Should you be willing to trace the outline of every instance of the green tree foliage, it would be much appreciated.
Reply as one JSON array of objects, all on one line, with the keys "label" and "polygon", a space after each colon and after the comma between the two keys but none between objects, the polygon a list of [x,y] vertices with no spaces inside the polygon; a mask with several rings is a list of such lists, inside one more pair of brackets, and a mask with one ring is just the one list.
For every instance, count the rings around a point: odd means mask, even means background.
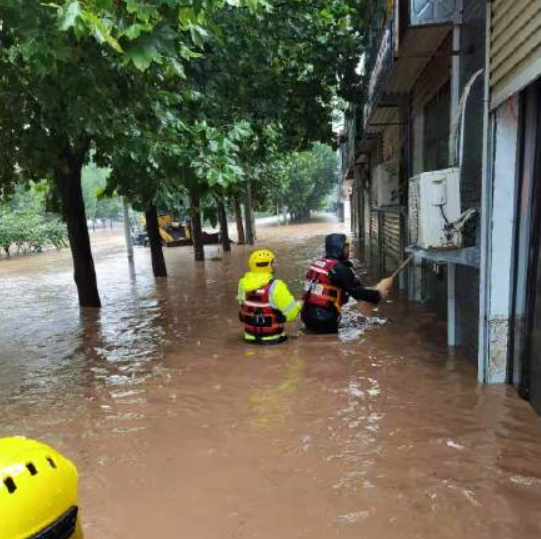
[{"label": "green tree foliage", "polygon": [[253,130],[260,133],[270,124],[280,128],[284,150],[296,150],[307,147],[311,141],[334,141],[331,128],[333,111],[337,97],[349,99],[362,82],[356,71],[363,49],[364,39],[359,30],[363,12],[364,2],[357,0],[325,0],[297,1],[270,1],[271,8],[259,12],[255,17],[245,11],[222,10],[214,14],[213,21],[218,29],[205,46],[205,54],[189,64],[187,74],[194,87],[209,99],[202,101],[205,115],[223,123],[242,118],[251,122]]},{"label": "green tree foliage", "polygon": [[251,135],[250,125],[245,122],[238,122],[232,125],[217,126],[190,114],[190,109],[197,110],[198,95],[172,96],[168,93],[161,95],[155,104],[157,121],[152,130],[132,132],[125,136],[112,153],[110,162],[112,171],[108,185],[108,194],[117,193],[128,198],[137,210],[146,211],[153,205],[164,211],[180,216],[181,211],[187,212],[188,200],[197,201],[197,209],[201,216],[214,224],[217,220],[215,197],[223,197],[231,186],[243,178],[244,171],[241,165],[241,143]]},{"label": "green tree foliage", "polygon": [[82,181],[83,194],[87,218],[92,221],[101,220],[115,220],[121,217],[122,212],[121,201],[119,197],[115,196],[108,196],[107,185],[107,180],[110,174],[110,170],[97,167],[94,163],[91,163],[83,168]]},{"label": "green tree foliage", "polygon": [[315,143],[313,150],[294,155],[289,164],[288,171],[288,181],[285,187],[284,197],[292,214],[298,218],[307,217],[311,211],[321,210],[326,202],[329,195],[338,182],[338,162],[336,154],[330,147]]},{"label": "green tree foliage", "polygon": [[184,77],[184,62],[194,58],[208,34],[206,21],[215,10],[233,4],[257,7],[258,0],[156,0],[149,2],[138,0],[67,0],[49,3],[5,0],[0,5],[0,94],[3,106],[0,110],[0,181],[7,185],[21,179],[54,178],[68,228],[80,304],[88,306],[101,306],[87,228],[81,184],[81,171],[92,151],[98,164],[105,165],[120,136],[146,129],[157,120],[153,116],[156,99],[168,79]]},{"label": "green tree foliage", "polygon": [[98,212],[100,196],[94,202],[81,184],[83,166],[92,158],[98,167],[112,170],[104,194],[126,196],[142,211],[154,206],[164,197],[183,198],[188,191],[193,204],[214,209],[214,201],[241,190],[246,180],[252,181],[254,194],[267,193],[265,173],[278,153],[303,152],[315,141],[332,141],[332,114],[338,96],[348,99],[348,91],[358,86],[359,78],[355,71],[364,44],[359,29],[364,2],[351,0],[272,1],[260,0],[62,0],[39,2],[4,0],[0,4],[0,187],[39,178],[51,179],[58,194],[69,233],[80,303],[91,307],[100,305],[86,221],[84,198],[89,218]]},{"label": "green tree foliage", "polygon": [[0,206],[0,252],[8,256],[13,253],[40,251],[48,247],[55,247],[59,249],[67,245],[67,234],[65,225],[55,216],[46,214],[46,199],[49,187],[46,181],[27,185],[19,185],[15,187],[11,197]]},{"label": "green tree foliage", "polygon": [[317,143],[309,150],[288,154],[278,157],[267,166],[263,172],[269,180],[266,185],[267,190],[263,195],[263,201],[268,201],[267,206],[274,210],[278,205],[285,212],[290,212],[294,220],[306,219],[311,212],[323,209],[327,202],[329,196],[338,183],[338,160],[335,151],[329,146]]},{"label": "green tree foliage", "polygon": [[19,213],[29,213],[37,215],[44,215],[46,212],[46,203],[47,197],[50,191],[50,186],[48,182],[44,181],[40,182],[31,182],[24,184],[18,184],[14,186],[11,194],[7,199],[2,206],[6,210],[10,210]]},{"label": "green tree foliage", "polygon": [[241,143],[240,162],[243,171],[229,187],[228,193],[242,192],[246,181],[250,181],[255,199],[259,206],[276,198],[268,187],[268,172],[284,154],[310,149],[312,142],[319,141],[334,144],[335,138],[331,127],[337,104],[350,100],[361,86],[361,79],[356,70],[363,50],[364,39],[359,30],[364,3],[357,1],[315,0],[310,2],[270,2],[271,8],[259,11],[256,17],[242,11],[222,10],[214,14],[213,21],[218,29],[205,44],[205,53],[187,66],[187,75],[194,92],[205,97],[196,103],[197,116],[207,118],[215,125],[224,125],[241,120],[249,123],[252,135]]}]

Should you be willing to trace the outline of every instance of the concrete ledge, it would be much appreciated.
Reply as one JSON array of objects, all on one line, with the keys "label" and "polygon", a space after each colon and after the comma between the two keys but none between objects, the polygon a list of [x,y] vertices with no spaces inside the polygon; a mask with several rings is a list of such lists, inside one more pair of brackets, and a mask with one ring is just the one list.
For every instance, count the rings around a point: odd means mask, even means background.
[{"label": "concrete ledge", "polygon": [[417,247],[410,246],[405,249],[406,252],[414,254],[416,258],[427,260],[438,263],[449,263],[480,268],[480,251],[478,247],[473,247],[454,250],[423,250]]}]

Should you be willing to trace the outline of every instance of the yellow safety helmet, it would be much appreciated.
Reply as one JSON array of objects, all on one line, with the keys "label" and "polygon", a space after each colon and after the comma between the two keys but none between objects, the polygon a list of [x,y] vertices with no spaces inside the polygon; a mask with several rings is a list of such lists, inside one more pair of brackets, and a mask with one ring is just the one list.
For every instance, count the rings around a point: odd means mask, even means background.
[{"label": "yellow safety helmet", "polygon": [[25,539],[45,537],[60,537],[68,539],[83,539],[78,517],[77,498],[77,471],[72,462],[50,447],[42,443],[20,437],[0,439],[0,516],[0,538],[5,539]]},{"label": "yellow safety helmet", "polygon": [[272,272],[272,264],[275,259],[275,255],[269,250],[264,249],[262,250],[258,250],[253,252],[249,258],[248,263],[249,268],[251,272],[258,273],[267,273]]}]

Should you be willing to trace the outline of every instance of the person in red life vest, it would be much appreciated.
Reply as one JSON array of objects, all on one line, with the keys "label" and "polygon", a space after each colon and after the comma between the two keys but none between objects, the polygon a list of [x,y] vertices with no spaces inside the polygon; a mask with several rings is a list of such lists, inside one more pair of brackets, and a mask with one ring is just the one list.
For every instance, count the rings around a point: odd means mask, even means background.
[{"label": "person in red life vest", "polygon": [[253,344],[267,345],[278,344],[286,340],[285,323],[296,319],[301,309],[301,303],[295,300],[285,283],[275,277],[275,256],[270,250],[259,250],[252,253],[248,261],[249,271],[240,279],[237,299],[240,305],[239,319],[244,325],[244,340]]},{"label": "person in red life vest", "polygon": [[343,234],[332,234],[327,236],[325,244],[326,252],[325,257],[315,260],[311,265],[306,276],[304,303],[301,316],[306,328],[317,333],[334,333],[338,332],[342,306],[352,297],[357,300],[377,304],[382,298],[386,298],[392,285],[392,280],[384,279],[373,288],[365,288],[353,271],[351,262],[349,261],[350,249],[348,238]]}]

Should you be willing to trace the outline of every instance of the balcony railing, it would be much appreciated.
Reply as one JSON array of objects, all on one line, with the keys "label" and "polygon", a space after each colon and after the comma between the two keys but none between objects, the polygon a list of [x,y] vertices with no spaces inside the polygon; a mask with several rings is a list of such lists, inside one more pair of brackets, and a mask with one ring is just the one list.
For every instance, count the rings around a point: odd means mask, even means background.
[{"label": "balcony railing", "polygon": [[340,146],[342,167],[342,174],[345,175],[347,171],[354,166],[356,156],[357,144],[359,138],[358,131],[359,127],[358,123],[359,113],[357,108],[351,105],[346,115],[343,135]]},{"label": "balcony railing", "polygon": [[412,27],[429,25],[448,24],[459,22],[459,18],[461,10],[461,0],[409,0],[410,6],[409,12],[410,20],[409,22]]},{"label": "balcony railing", "polygon": [[391,11],[383,25],[382,22],[381,11],[377,11],[378,2],[373,3],[374,15],[367,31],[369,36],[369,43],[366,53],[366,71],[368,78],[367,98],[365,109],[365,118],[369,119],[370,113],[377,104],[392,71],[394,62],[399,59],[404,38],[409,31],[422,29],[427,26],[449,26],[460,23],[462,0],[394,0]]},{"label": "balcony railing", "polygon": [[367,56],[367,73],[369,73],[369,80],[367,96],[367,105],[370,110],[379,97],[383,85],[392,67],[393,62],[393,58],[395,15],[393,6],[393,12],[386,22],[383,30],[383,34],[379,43],[379,47],[368,51]]}]

